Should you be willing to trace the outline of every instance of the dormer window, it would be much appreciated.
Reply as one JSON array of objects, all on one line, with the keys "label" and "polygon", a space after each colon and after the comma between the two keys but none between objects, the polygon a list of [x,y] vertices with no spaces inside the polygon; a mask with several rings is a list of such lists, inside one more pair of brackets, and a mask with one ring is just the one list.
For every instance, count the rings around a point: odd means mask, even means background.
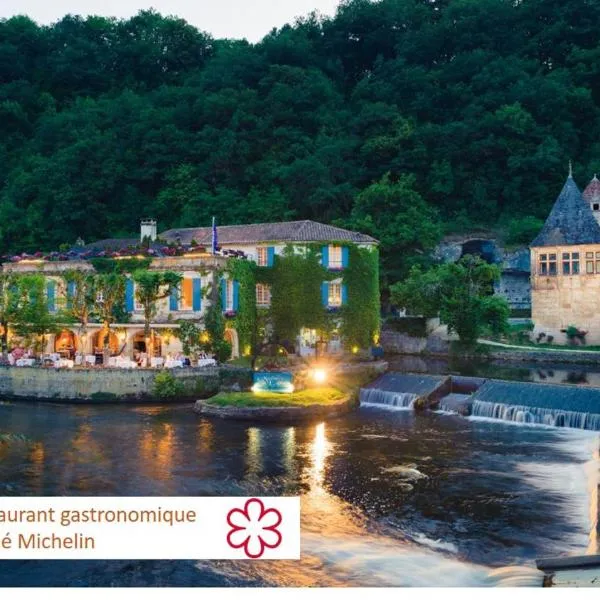
[{"label": "dormer window", "polygon": [[594,203],[593,206],[593,210],[595,211],[599,211],[600,209],[600,204],[598,203]]}]

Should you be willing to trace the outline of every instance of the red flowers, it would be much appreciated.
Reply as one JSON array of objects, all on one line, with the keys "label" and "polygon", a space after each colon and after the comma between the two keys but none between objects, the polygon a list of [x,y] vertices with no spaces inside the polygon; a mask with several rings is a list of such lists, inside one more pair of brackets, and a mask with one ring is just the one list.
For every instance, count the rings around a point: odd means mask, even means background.
[{"label": "red flowers", "polygon": [[271,508],[266,509],[262,501],[253,497],[246,502],[243,510],[238,508],[228,511],[227,522],[231,528],[227,538],[228,545],[236,549],[243,548],[247,558],[258,559],[262,556],[266,548],[275,549],[282,543],[282,535],[277,529],[282,521],[282,516],[279,510]]}]

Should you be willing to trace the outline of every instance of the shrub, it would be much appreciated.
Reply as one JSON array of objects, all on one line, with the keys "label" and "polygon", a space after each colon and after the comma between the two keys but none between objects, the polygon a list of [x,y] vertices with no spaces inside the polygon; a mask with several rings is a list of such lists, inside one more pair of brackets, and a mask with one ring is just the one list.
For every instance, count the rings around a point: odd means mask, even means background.
[{"label": "shrub", "polygon": [[162,371],[156,375],[154,382],[153,392],[156,397],[163,398],[170,398],[183,395],[184,389],[183,383],[176,379],[173,374],[167,371]]}]

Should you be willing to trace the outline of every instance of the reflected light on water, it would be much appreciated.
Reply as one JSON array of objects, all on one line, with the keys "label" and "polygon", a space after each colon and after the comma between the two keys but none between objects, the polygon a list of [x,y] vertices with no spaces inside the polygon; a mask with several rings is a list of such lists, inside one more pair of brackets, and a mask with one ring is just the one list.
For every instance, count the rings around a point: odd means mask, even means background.
[{"label": "reflected light on water", "polygon": [[200,422],[198,429],[197,442],[197,448],[200,453],[206,453],[211,452],[213,448],[214,436],[214,427],[212,423],[208,420],[204,420]]},{"label": "reflected light on water", "polygon": [[282,448],[283,468],[288,476],[292,476],[294,473],[294,458],[296,450],[296,433],[294,427],[289,427],[285,432],[283,438]]},{"label": "reflected light on water", "polygon": [[140,464],[148,476],[160,480],[166,480],[170,478],[175,444],[175,438],[174,427],[169,423],[163,423],[144,432],[140,439],[140,453],[142,460]]},{"label": "reflected light on water", "polygon": [[250,427],[247,432],[248,442],[247,441],[246,460],[247,473],[250,475],[259,475],[263,469],[263,465],[261,441],[261,430],[256,427]]},{"label": "reflected light on water", "polygon": [[326,438],[325,423],[319,423],[315,429],[315,435],[311,447],[311,457],[312,461],[311,476],[311,491],[316,492],[321,494],[326,492],[323,488],[325,463],[329,452],[329,444]]}]

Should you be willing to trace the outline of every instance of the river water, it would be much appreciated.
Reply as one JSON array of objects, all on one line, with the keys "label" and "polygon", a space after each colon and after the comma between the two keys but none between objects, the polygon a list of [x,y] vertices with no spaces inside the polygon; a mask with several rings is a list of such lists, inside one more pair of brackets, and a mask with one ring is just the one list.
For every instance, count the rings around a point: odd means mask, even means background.
[{"label": "river water", "polygon": [[[324,423],[301,426],[262,426],[202,419],[193,413],[189,404],[165,407],[77,406],[30,403],[4,403],[0,405],[0,431],[27,436],[0,448],[0,495],[302,495],[302,559],[298,561],[0,561],[0,586],[36,585],[207,586],[246,585],[302,586],[493,585],[504,582],[540,584],[539,575],[531,569],[535,557],[597,551],[596,522],[598,511],[598,433],[523,426],[438,414],[415,414],[411,411],[364,408],[349,416]],[[492,571],[513,565],[526,568]]]}]

